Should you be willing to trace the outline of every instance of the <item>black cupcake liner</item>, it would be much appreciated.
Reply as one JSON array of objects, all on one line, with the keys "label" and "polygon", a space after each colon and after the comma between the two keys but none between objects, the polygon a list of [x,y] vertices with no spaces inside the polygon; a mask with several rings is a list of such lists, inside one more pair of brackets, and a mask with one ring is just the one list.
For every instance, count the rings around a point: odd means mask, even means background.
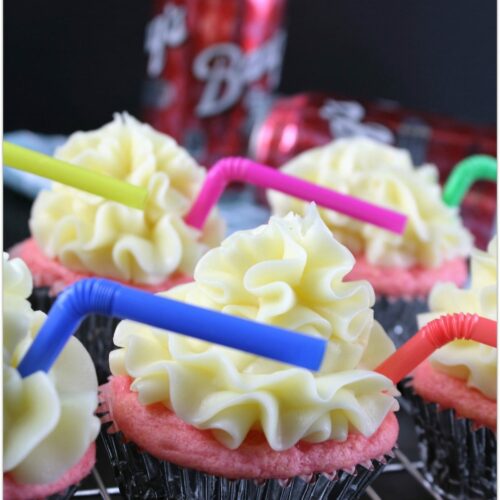
[{"label": "black cupcake liner", "polygon": [[31,295],[28,299],[33,309],[43,311],[44,313],[48,313],[51,307],[56,300],[56,296],[53,296],[50,292],[50,287],[34,287]]},{"label": "black cupcake liner", "polygon": [[410,411],[414,419],[419,443],[419,449],[424,466],[424,475],[436,492],[444,498],[469,500],[479,498],[496,499],[496,452],[497,446],[495,433],[486,427],[478,428],[471,419],[458,417],[453,409],[442,410],[437,404],[427,402],[417,395],[411,384],[411,379],[406,379],[401,388],[403,394],[410,403]]},{"label": "black cupcake liner", "polygon": [[332,474],[318,473],[306,477],[298,476],[285,480],[272,479],[264,480],[241,479],[235,480],[213,475],[160,460],[141,450],[133,442],[126,442],[121,432],[109,432],[109,424],[101,430],[100,438],[109,457],[120,492],[126,498],[192,500],[227,499],[249,500],[320,499],[334,498],[338,500],[358,499],[369,485],[381,472],[386,463],[392,459],[392,454],[385,455],[378,460],[373,460],[363,465],[358,465],[350,471],[338,471]]},{"label": "black cupcake liner", "polygon": [[[113,343],[113,334],[120,319],[102,315],[93,314],[86,317],[80,325],[74,335],[83,345],[89,353],[94,363],[99,384],[105,383],[110,374],[109,365],[109,353],[116,348]],[[50,309],[57,297],[52,296],[49,291],[49,287],[35,287],[29,299],[33,308],[48,313]]]},{"label": "black cupcake liner", "polygon": [[413,336],[418,330],[417,315],[428,311],[427,299],[408,299],[408,300],[386,296],[378,296],[374,306],[374,317],[382,326],[397,348],[398,348]]}]

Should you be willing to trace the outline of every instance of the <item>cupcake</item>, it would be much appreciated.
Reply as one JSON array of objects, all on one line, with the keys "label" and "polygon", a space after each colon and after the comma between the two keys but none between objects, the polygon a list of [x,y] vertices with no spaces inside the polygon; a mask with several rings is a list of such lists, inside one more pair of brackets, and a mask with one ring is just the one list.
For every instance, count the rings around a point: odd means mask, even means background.
[{"label": "cupcake", "polygon": [[32,280],[28,269],[21,259],[8,260],[8,255],[4,253],[3,262],[3,481],[3,493],[6,500],[26,500],[43,498],[61,492],[71,492],[73,485],[89,474],[95,462],[95,440],[99,432],[100,422],[94,414],[97,407],[97,380],[95,370],[90,357],[78,340],[71,338],[49,373],[37,372],[23,379],[16,368],[28,349],[45,319],[45,314],[40,311],[34,311],[27,300],[32,288]]},{"label": "cupcake", "polygon": [[[281,171],[403,213],[409,218],[404,234],[400,236],[329,210],[320,210],[321,216],[336,238],[353,252],[356,258],[356,264],[348,279],[366,279],[372,284],[377,296],[375,315],[398,347],[417,331],[416,313],[426,311],[426,299],[433,285],[440,281],[451,281],[461,286],[467,278],[466,259],[470,252],[472,239],[459,218],[457,209],[446,206],[442,201],[437,168],[431,165],[414,166],[407,151],[379,143],[366,138],[339,139],[325,146],[306,151],[284,165]],[[273,213],[282,215],[292,210],[297,213],[304,213],[306,205],[297,199],[272,191],[267,194]]]},{"label": "cupcake", "polygon": [[[191,280],[195,263],[207,249],[218,244],[223,234],[223,223],[215,211],[201,232],[185,224],[183,220],[204,181],[205,171],[170,137],[160,133],[125,113],[116,114],[112,122],[95,131],[74,133],[54,154],[58,158],[148,189],[149,196],[145,210],[141,211],[55,182],[50,191],[42,191],[34,202],[29,223],[32,237],[13,248],[11,254],[22,258],[31,270],[35,286],[33,301],[35,307],[47,311],[57,294],[67,286],[82,278],[93,276],[104,276],[147,291],[157,292]],[[92,357],[96,360],[99,375],[104,372],[112,339],[112,331],[117,322],[113,319],[95,315],[88,319],[77,335],[91,351]],[[88,340],[84,335],[92,335]]]},{"label": "cupcake", "polygon": [[210,498],[283,498],[352,498],[359,497],[390,455],[398,435],[396,390],[390,380],[372,370],[394,350],[394,346],[373,316],[374,291],[367,281],[343,281],[356,262],[350,252],[334,238],[312,205],[303,216],[272,217],[268,225],[232,234],[219,247],[209,251],[195,267],[194,282],[171,289],[163,295],[192,304],[327,339],[328,346],[320,372],[315,373],[242,352],[127,321],[119,323],[113,339],[118,348],[110,353],[112,375],[101,391],[104,421],[111,423],[102,434],[123,496],[141,498],[152,496],[181,499]]},{"label": "cupcake", "polygon": [[[415,419],[426,476],[442,496],[448,498],[496,498],[496,483],[497,349],[467,339],[453,342],[438,350],[428,361],[421,364],[413,374],[413,379],[407,382],[404,393],[412,403],[411,411]],[[419,323],[424,324],[444,313],[460,312],[474,313],[493,320],[497,319],[497,245],[496,238],[489,244],[487,252],[474,249],[471,262],[471,283],[468,289],[459,289],[454,283],[443,283],[435,286],[430,295],[429,304],[431,312],[419,317]]]}]

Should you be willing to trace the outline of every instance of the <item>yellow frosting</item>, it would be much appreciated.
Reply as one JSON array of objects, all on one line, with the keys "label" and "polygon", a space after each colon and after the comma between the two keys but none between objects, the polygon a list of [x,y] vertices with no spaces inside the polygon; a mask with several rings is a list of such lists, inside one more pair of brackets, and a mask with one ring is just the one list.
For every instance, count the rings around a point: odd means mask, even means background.
[{"label": "yellow frosting", "polygon": [[[460,312],[477,314],[495,320],[497,319],[497,237],[490,242],[487,253],[477,249],[473,251],[471,262],[471,284],[469,289],[459,289],[455,284],[449,283],[438,284],[433,288],[429,300],[431,313],[419,316],[419,322],[421,326],[443,314]],[[463,340],[452,342],[437,351],[431,358],[432,365],[438,370],[467,381],[468,386],[476,388],[490,399],[497,400],[497,349],[476,342]]]},{"label": "yellow frosting", "polygon": [[10,473],[17,482],[39,484],[53,482],[80,460],[99,432],[99,420],[94,415],[97,405],[97,378],[90,356],[76,339],[71,338],[49,373],[38,372],[22,379],[16,367],[31,344],[46,316],[41,311],[33,311],[26,299],[32,292],[32,278],[24,262],[19,259],[8,260],[8,255],[4,253],[3,262],[3,433],[3,471]]},{"label": "yellow frosting", "polygon": [[[333,189],[398,211],[408,216],[408,224],[403,235],[399,236],[369,224],[363,223],[334,211],[320,210],[320,214],[337,239],[356,254],[364,254],[369,262],[375,265],[407,267],[418,265],[437,267],[447,260],[468,255],[471,248],[471,238],[459,219],[457,209],[448,207],[442,202],[437,169],[430,164],[415,168],[407,151],[379,143],[366,138],[339,139],[325,146],[312,149],[301,154],[284,165],[281,171]],[[297,213],[304,213],[306,203],[273,190],[268,196],[273,212],[281,216],[292,210]]]},{"label": "yellow frosting", "polygon": [[219,243],[223,233],[223,224],[216,213],[211,215],[202,233],[186,225],[182,218],[187,213],[203,182],[205,171],[171,138],[154,130],[125,113],[116,114],[112,122],[95,131],[74,133],[63,146],[56,151],[56,158],[100,172],[148,189],[149,198],[144,212],[59,184],[53,184],[52,190],[42,192],[37,198],[33,207],[30,223],[31,232],[44,253],[51,258],[58,258],[67,268],[145,284],[159,284],[177,272],[191,275],[197,260],[209,248]]},{"label": "yellow frosting", "polygon": [[290,214],[283,218],[273,217],[268,224],[249,231],[235,233],[201,259],[195,270],[195,282],[169,290],[166,296],[208,308],[328,339],[327,353],[320,372],[314,373],[235,350],[155,329],[127,321],[120,323],[115,333],[114,342],[120,349],[111,352],[110,363],[113,374],[127,374],[134,378],[132,386],[142,404],[163,403],[186,422],[200,429],[210,429],[216,439],[231,449],[237,448],[251,429],[262,429],[272,449],[284,450],[303,440],[315,443],[330,439],[342,441],[354,430],[368,437],[375,432],[388,413],[396,409],[395,390],[389,379],[370,371],[394,351],[394,346],[373,316],[374,291],[367,281],[344,282],[343,278],[354,266],[353,254],[335,240],[312,205],[303,218]]}]

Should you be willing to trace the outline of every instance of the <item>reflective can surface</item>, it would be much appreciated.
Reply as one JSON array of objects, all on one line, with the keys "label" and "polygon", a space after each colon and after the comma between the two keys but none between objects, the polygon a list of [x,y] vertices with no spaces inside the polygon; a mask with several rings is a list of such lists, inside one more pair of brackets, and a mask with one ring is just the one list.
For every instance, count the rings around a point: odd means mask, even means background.
[{"label": "reflective can surface", "polygon": [[156,0],[154,15],[146,28],[145,49],[148,55],[147,80],[144,96],[144,118],[157,129],[172,136],[187,148],[202,163],[208,166],[221,156],[245,154],[249,131],[256,116],[268,108],[270,92],[278,85],[285,38],[282,21],[286,0]]}]

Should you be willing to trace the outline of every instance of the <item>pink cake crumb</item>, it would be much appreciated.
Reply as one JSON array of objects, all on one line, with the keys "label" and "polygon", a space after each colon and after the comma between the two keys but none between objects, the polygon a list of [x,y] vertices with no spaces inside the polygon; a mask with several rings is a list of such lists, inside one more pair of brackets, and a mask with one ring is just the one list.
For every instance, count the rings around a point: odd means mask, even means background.
[{"label": "pink cake crumb", "polygon": [[[50,294],[54,296],[61,292],[63,289],[79,280],[96,276],[90,273],[71,270],[65,267],[56,259],[50,259],[43,253],[33,238],[30,238],[14,246],[9,251],[11,258],[18,257],[25,261],[32,274],[35,287],[50,287]],[[128,282],[114,278],[112,279],[125,285],[129,286],[153,293],[161,292],[178,285],[192,281],[192,277],[177,272],[159,284],[141,284]]]},{"label": "pink cake crumb", "polygon": [[77,483],[82,479],[88,475],[95,464],[96,448],[95,443],[92,443],[80,461],[60,477],[57,481],[47,484],[20,484],[15,482],[11,475],[7,473],[3,475],[3,496],[4,500],[35,500],[42,499],[64,490],[70,486]]},{"label": "pink cake crumb", "polygon": [[429,294],[433,286],[439,282],[451,282],[461,287],[467,280],[467,265],[465,259],[458,258],[444,262],[439,268],[427,268],[419,265],[406,268],[391,266],[376,266],[369,263],[364,255],[357,255],[354,269],[350,272],[346,279],[351,281],[358,280],[366,280],[371,283],[377,295],[383,295],[396,298],[424,298]]},{"label": "pink cake crumb", "polygon": [[233,479],[266,479],[273,478],[282,479],[322,472],[331,474],[339,470],[350,470],[358,464],[368,465],[372,460],[383,459],[384,454],[390,453],[397,439],[399,428],[394,412],[389,413],[376,433],[369,438],[352,433],[345,442],[329,441],[315,444],[300,442],[290,449],[281,452],[275,451],[269,447],[263,433],[255,431],[250,433],[242,445],[237,450],[230,450],[214,439],[210,431],[197,429],[183,421],[162,404],[144,406],[139,403],[137,393],[130,391],[131,378],[124,376],[112,376],[108,384],[101,387],[101,397],[105,408],[109,413],[108,417],[114,423],[109,432],[121,431],[126,438],[159,459],[172,462],[183,467],[193,468],[211,474]]},{"label": "pink cake crumb", "polygon": [[466,381],[451,376],[434,369],[429,361],[425,361],[417,367],[413,374],[413,380],[412,384],[414,389],[417,394],[427,401],[436,403],[443,409],[454,409],[459,417],[467,418],[472,420],[476,423],[478,427],[484,426],[496,433],[497,406],[496,401],[488,398],[479,391],[473,388],[467,386]]}]

